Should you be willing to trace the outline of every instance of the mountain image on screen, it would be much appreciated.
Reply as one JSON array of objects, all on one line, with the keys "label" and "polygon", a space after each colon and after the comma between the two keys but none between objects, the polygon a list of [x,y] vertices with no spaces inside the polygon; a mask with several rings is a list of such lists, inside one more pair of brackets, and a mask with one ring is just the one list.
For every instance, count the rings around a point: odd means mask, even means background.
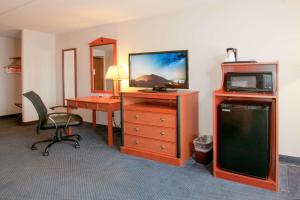
[{"label": "mountain image on screen", "polygon": [[137,85],[141,87],[146,87],[150,85],[151,86],[163,86],[172,81],[170,81],[160,76],[153,74],[149,75],[144,75],[139,77],[134,80],[132,80],[132,84],[135,85]]},{"label": "mountain image on screen", "polygon": [[130,58],[131,63],[130,68],[130,74],[131,76],[130,81],[130,85],[136,87],[155,87],[178,88],[186,88],[186,64],[187,66],[186,54],[182,52],[173,52],[171,53],[156,53],[152,54],[132,55]]}]

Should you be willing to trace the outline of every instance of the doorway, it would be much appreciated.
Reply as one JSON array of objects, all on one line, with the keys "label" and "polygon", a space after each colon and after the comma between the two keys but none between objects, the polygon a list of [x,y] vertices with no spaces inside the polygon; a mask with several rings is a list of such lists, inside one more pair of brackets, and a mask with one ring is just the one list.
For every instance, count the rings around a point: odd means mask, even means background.
[{"label": "doorway", "polygon": [[97,90],[104,90],[104,61],[104,57],[100,56],[94,56],[93,59],[94,76],[94,88]]}]

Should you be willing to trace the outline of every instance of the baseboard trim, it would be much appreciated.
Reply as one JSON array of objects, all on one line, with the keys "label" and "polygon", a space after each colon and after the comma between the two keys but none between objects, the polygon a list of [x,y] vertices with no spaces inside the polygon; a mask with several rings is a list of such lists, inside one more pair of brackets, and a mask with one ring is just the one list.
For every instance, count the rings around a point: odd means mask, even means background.
[{"label": "baseboard trim", "polygon": [[279,155],[279,159],[281,163],[286,163],[298,165],[300,166],[300,157],[289,156],[285,155]]},{"label": "baseboard trim", "polygon": [[12,114],[0,116],[0,119],[11,118],[15,118],[19,117],[22,113],[15,113],[17,114]]}]

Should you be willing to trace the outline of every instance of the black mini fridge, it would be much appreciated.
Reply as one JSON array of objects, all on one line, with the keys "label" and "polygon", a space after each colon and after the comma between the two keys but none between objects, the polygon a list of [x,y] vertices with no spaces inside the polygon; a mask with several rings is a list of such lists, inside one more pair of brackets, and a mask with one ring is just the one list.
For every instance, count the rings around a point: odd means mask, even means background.
[{"label": "black mini fridge", "polygon": [[270,110],[271,108],[269,103],[253,102],[225,101],[218,106],[218,114],[219,117],[218,122],[218,158],[221,169],[236,173],[263,179],[267,179],[268,176],[270,155],[269,145],[270,125]]}]

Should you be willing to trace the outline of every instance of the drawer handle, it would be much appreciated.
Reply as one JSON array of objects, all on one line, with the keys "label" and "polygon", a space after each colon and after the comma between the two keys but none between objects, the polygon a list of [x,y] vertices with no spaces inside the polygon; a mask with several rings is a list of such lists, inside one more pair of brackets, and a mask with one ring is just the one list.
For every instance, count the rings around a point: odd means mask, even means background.
[{"label": "drawer handle", "polygon": [[139,128],[134,128],[134,131],[137,132],[139,131]]},{"label": "drawer handle", "polygon": [[165,150],[167,148],[163,145],[160,146],[161,150]]},{"label": "drawer handle", "polygon": [[139,115],[137,114],[134,116],[137,120],[139,117]]},{"label": "drawer handle", "polygon": [[161,131],[160,134],[162,136],[166,135],[165,134],[165,131]]},{"label": "drawer handle", "polygon": [[160,121],[163,122],[166,120],[164,118],[160,118]]},{"label": "drawer handle", "polygon": [[134,140],[134,144],[138,144],[140,143],[136,140]]}]

